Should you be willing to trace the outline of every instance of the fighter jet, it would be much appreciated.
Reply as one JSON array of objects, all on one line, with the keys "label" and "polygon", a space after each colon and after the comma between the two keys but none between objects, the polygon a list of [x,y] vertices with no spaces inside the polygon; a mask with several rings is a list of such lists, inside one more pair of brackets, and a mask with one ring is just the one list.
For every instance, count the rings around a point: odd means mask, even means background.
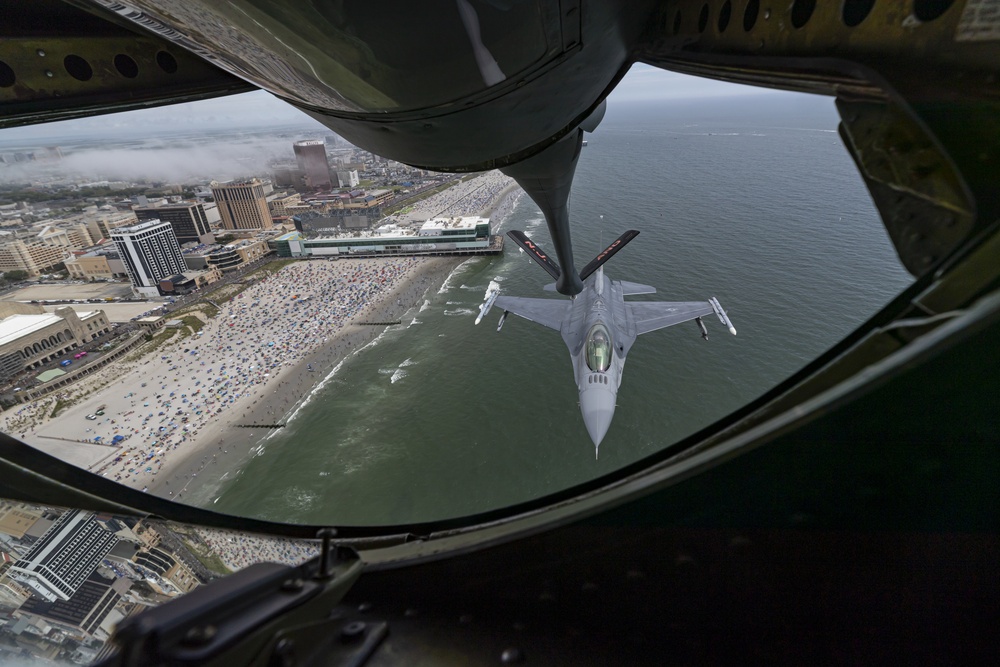
[{"label": "fighter jet", "polygon": [[[703,338],[707,341],[708,333],[702,318],[714,313],[734,336],[737,332],[717,299],[694,302],[625,302],[624,296],[656,293],[652,286],[613,280],[604,275],[603,264],[639,234],[637,230],[628,230],[580,271],[579,277],[583,284],[583,291],[567,300],[500,296],[496,282],[490,284],[476,321],[477,325],[494,305],[503,310],[497,329],[501,329],[508,314],[512,313],[535,323],[559,331],[570,352],[584,423],[595,446],[595,459],[599,454],[599,446],[610,426],[616,406],[616,399],[626,357],[638,335],[692,320],[699,326]],[[507,235],[558,282],[561,274],[559,266],[540,248],[520,231],[513,230]],[[556,291],[556,283],[545,286],[545,291]]]}]

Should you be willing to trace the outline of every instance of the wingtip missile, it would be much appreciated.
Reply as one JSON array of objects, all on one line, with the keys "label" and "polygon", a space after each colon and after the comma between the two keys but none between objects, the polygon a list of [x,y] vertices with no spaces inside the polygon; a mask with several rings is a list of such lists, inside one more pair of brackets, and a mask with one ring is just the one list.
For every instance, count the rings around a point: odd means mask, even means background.
[{"label": "wingtip missile", "polygon": [[475,325],[479,324],[492,307],[499,294],[499,284],[495,281],[491,281],[486,291],[484,298],[484,302],[480,307],[480,311],[475,321]]},{"label": "wingtip missile", "polygon": [[736,335],[736,331],[734,326],[716,297],[710,297],[709,302],[718,317],[722,323],[724,325],[728,328],[731,334]]}]

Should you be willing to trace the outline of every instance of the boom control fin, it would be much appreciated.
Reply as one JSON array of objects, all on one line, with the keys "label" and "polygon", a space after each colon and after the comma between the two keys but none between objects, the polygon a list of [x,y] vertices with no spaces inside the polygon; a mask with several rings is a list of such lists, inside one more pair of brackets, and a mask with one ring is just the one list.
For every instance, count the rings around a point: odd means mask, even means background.
[{"label": "boom control fin", "polygon": [[593,273],[640,233],[636,230],[628,230],[620,236],[581,270],[580,275],[581,280],[584,280]]},{"label": "boom control fin", "polygon": [[561,274],[559,266],[551,259],[547,255],[544,251],[520,231],[516,230],[511,230],[507,234],[510,238],[522,248],[530,256],[554,279],[558,281]]}]

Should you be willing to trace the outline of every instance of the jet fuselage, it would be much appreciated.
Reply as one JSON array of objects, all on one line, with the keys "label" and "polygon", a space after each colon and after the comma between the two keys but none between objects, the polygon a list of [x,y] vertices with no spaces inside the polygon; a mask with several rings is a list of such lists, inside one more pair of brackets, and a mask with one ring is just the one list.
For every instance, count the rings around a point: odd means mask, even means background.
[{"label": "jet fuselage", "polygon": [[634,326],[630,325],[621,287],[606,277],[602,268],[584,282],[584,291],[570,301],[570,316],[560,333],[570,351],[583,419],[588,432],[597,448],[610,426],[615,411],[617,392],[620,385],[626,356],[636,337]]}]

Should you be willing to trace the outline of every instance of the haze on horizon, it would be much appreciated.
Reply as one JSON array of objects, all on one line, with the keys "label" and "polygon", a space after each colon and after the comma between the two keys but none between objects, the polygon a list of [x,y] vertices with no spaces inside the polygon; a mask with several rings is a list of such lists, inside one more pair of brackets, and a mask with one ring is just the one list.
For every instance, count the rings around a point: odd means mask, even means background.
[{"label": "haze on horizon", "polygon": [[[291,142],[300,138],[322,138],[334,132],[288,104],[262,90],[214,99],[4,130],[0,131],[0,152],[55,146],[63,148],[64,157],[57,167],[36,163],[0,165],[0,183],[21,183],[50,180],[54,172],[85,182],[98,181],[194,182],[211,179],[224,180],[268,171],[268,164],[276,159],[292,161]],[[609,115],[618,107],[645,102],[662,102],[769,95],[778,98],[796,94],[721,82],[678,74],[639,64],[633,67],[609,98]],[[268,136],[267,129],[273,129],[281,136]],[[206,143],[205,136],[215,137]]]}]

